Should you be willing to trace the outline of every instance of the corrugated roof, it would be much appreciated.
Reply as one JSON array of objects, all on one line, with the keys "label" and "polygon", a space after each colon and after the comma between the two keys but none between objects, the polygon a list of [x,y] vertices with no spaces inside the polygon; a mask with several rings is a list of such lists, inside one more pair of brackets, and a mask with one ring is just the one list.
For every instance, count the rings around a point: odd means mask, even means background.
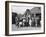
[{"label": "corrugated roof", "polygon": [[35,7],[31,9],[31,13],[41,13],[41,7]]}]

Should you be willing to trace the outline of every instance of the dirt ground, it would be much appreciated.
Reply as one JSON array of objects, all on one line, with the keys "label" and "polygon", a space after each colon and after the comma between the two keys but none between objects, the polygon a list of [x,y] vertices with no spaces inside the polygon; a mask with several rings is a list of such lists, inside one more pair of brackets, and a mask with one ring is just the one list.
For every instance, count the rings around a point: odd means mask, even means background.
[{"label": "dirt ground", "polygon": [[30,30],[39,30],[41,28],[39,27],[30,27],[32,26],[28,27],[17,27],[14,23],[12,26],[12,31],[19,31]]}]

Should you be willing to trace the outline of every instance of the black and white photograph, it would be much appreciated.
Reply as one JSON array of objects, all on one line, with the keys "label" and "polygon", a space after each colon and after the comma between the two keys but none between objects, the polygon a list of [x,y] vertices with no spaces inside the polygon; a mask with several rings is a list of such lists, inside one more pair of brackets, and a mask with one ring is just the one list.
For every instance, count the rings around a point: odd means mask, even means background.
[{"label": "black and white photograph", "polygon": [[[7,10],[10,12],[6,12],[9,13],[9,14],[6,15],[8,16],[9,19],[9,34],[35,34],[35,33],[37,34],[37,33],[44,33],[44,26],[46,26],[44,25],[44,3],[38,3],[38,4],[37,3],[29,3],[29,2],[25,2],[25,3],[24,2],[9,2],[9,6]],[[8,10],[9,9],[9,10]],[[8,16],[9,15],[9,16]]]},{"label": "black and white photograph", "polygon": [[19,31],[24,30],[32,30],[36,29],[36,30],[41,28],[41,7],[37,7],[29,6],[17,6],[13,5],[12,8],[12,29],[13,31],[17,31],[21,30]]}]

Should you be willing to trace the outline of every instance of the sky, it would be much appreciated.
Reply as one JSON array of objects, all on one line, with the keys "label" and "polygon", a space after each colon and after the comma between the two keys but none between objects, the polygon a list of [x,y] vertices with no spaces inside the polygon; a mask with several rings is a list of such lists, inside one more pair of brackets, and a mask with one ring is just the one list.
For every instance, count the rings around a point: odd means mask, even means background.
[{"label": "sky", "polygon": [[12,9],[11,7],[12,12],[14,12],[20,14],[24,14],[26,10],[26,9],[30,9],[30,10],[35,7],[29,6],[18,6],[12,5]]}]

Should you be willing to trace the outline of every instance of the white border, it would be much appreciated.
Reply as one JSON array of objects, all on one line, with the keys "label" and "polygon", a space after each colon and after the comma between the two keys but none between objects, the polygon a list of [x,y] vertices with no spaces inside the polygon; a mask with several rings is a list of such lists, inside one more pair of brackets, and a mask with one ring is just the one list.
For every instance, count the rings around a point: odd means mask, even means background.
[{"label": "white border", "polygon": [[[39,33],[44,31],[44,6],[40,4],[27,4],[15,3],[9,3],[9,34],[20,34],[31,33]],[[33,30],[23,31],[12,31],[12,21],[11,23],[12,19],[12,15],[11,10],[11,5],[22,6],[32,6],[37,7],[41,7],[41,29],[36,31],[37,30]]]}]

